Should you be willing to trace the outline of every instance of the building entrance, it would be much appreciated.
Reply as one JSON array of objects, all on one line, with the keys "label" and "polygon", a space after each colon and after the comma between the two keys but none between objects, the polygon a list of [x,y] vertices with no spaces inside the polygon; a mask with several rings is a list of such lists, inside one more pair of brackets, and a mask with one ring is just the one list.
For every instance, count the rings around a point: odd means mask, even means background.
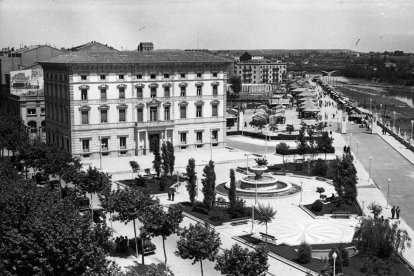
[{"label": "building entrance", "polygon": [[160,133],[156,133],[154,134],[150,134],[148,135],[149,141],[149,148],[150,152],[153,152],[154,150],[155,140],[157,143],[159,147],[160,145]]}]

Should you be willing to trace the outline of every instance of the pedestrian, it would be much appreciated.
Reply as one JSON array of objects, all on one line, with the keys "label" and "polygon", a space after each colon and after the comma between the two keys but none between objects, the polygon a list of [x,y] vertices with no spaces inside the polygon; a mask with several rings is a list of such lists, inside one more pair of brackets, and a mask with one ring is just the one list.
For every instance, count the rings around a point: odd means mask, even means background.
[{"label": "pedestrian", "polygon": [[246,120],[244,126],[247,127],[247,122]]},{"label": "pedestrian", "polygon": [[397,206],[396,211],[396,218],[399,219],[400,215],[400,210],[399,206]]},{"label": "pedestrian", "polygon": [[395,215],[395,210],[396,212],[395,207],[394,205],[391,210],[392,219],[394,219]]},{"label": "pedestrian", "polygon": [[172,189],[171,192],[172,201],[174,201],[175,191],[176,190]]}]

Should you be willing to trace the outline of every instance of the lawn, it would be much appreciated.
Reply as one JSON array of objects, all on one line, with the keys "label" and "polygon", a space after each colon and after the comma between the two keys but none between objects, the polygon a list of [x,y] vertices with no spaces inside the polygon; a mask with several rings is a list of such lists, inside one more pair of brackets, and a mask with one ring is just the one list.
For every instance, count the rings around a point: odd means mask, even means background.
[{"label": "lawn", "polygon": [[[269,243],[268,246],[269,251],[275,254],[290,260],[306,268],[316,272],[320,272],[325,266],[321,259],[311,258],[311,261],[307,264],[300,264],[297,259],[297,253],[295,250],[299,246],[276,245]],[[362,257],[357,255],[351,258],[350,257],[350,262],[348,267],[344,267],[343,271],[344,275],[361,276],[366,274],[360,271],[363,266],[364,261]],[[407,276],[414,275],[414,273],[408,269],[406,264],[405,264],[400,260],[397,262],[395,262],[392,268],[392,275],[396,275]],[[253,237],[249,235],[240,236],[240,238],[254,245],[262,244],[262,240]],[[319,244],[317,245],[311,245],[313,249],[330,249],[334,247],[338,247],[340,244]],[[346,247],[353,245],[351,244],[341,244]]]},{"label": "lawn", "polygon": [[[168,189],[175,183],[177,182],[177,175],[167,176],[167,179],[166,184],[163,190],[160,189],[160,180],[155,177],[147,178],[144,185],[136,185],[135,181],[131,179],[120,180],[119,182],[131,188],[136,189],[141,189],[145,187],[149,189],[151,193],[152,194],[156,194],[167,193]],[[180,176],[179,179],[180,182],[186,181],[186,178]]]},{"label": "lawn", "polygon": [[355,201],[351,204],[344,203],[339,206],[338,206],[336,202],[330,202],[326,204],[323,204],[323,208],[322,211],[318,212],[312,210],[311,208],[312,204],[304,205],[305,209],[306,208],[315,215],[318,216],[322,216],[326,214],[332,214],[336,212],[341,213],[341,212],[346,213],[353,214],[362,215],[361,209],[356,201]]},{"label": "lawn", "polygon": [[194,208],[190,202],[183,202],[179,203],[182,207],[183,211],[189,214],[202,220],[208,219],[211,224],[215,226],[222,225],[223,223],[230,222],[236,220],[251,220],[251,208],[246,207],[244,211],[244,215],[242,214],[236,218],[229,213],[227,207],[216,207],[208,212],[204,207],[204,204],[201,202],[196,202]]}]

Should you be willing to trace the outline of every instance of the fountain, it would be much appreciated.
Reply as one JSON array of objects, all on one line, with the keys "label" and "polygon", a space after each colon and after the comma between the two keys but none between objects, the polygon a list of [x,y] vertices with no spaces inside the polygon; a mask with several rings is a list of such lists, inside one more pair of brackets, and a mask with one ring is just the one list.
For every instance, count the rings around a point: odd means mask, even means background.
[{"label": "fountain", "polygon": [[[264,173],[268,168],[264,165],[257,165],[255,166],[249,167],[249,171],[255,173],[246,176],[240,179],[236,184],[236,192],[238,197],[253,197],[257,194],[258,197],[277,197],[290,195],[296,193],[300,191],[300,187],[294,184],[278,180],[276,176]],[[223,194],[226,192],[222,189],[228,190],[230,187],[230,183],[228,183],[220,185],[217,188],[218,192]]]}]

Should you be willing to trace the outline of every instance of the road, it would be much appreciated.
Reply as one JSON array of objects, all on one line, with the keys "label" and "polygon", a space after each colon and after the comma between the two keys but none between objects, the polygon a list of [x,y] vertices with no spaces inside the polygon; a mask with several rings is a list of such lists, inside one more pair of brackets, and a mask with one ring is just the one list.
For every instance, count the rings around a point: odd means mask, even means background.
[{"label": "road", "polygon": [[[410,211],[414,209],[414,165],[407,160],[379,136],[375,134],[371,134],[363,128],[359,128],[359,126],[348,124],[348,133],[352,133],[352,141],[351,145],[353,153],[356,155],[368,173],[370,169],[370,156],[372,157],[371,166],[371,177],[380,188],[385,197],[387,197],[388,189],[388,178],[392,179],[389,188],[389,204],[399,206],[401,210],[401,216],[411,228],[414,228],[414,212]],[[343,137],[349,140],[349,134]],[[357,141],[359,142],[357,148]]]}]

